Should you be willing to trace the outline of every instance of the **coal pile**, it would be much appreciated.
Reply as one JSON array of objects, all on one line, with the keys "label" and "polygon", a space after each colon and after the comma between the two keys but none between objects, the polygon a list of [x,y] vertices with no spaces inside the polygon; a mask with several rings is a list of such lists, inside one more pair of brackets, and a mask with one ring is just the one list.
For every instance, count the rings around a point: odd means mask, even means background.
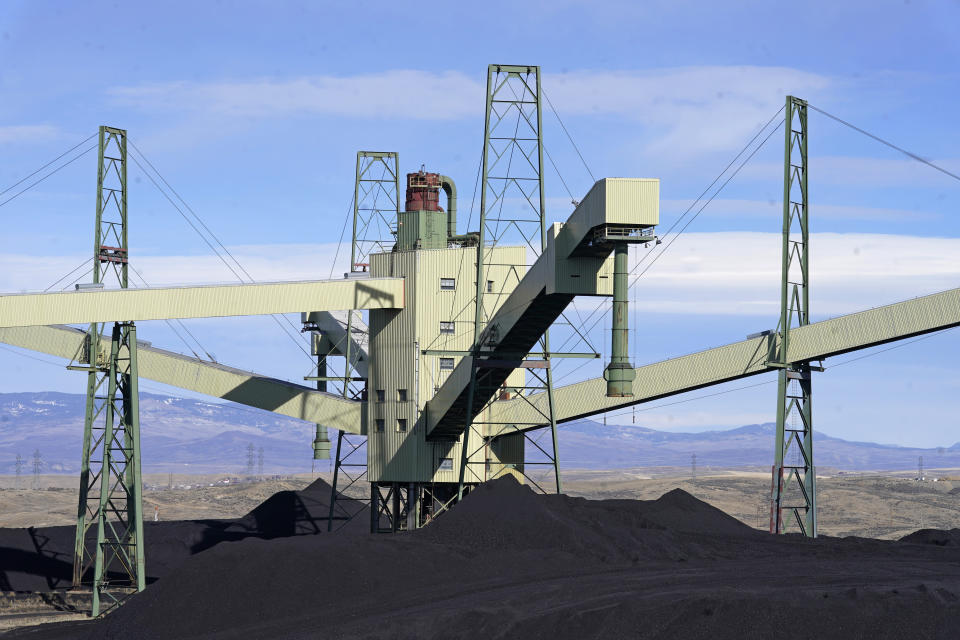
[{"label": "coal pile", "polygon": [[960,528],[956,528],[948,530],[923,529],[910,534],[901,538],[901,542],[907,542],[925,544],[931,544],[939,546],[948,546],[960,548]]},{"label": "coal pile", "polygon": [[625,638],[730,640],[811,638],[832,639],[956,638],[960,623],[960,549],[953,545],[848,538],[808,540],[795,535],[774,537],[753,530],[680,490],[653,501],[593,501],[562,496],[540,496],[508,477],[477,488],[463,503],[422,530],[397,535],[257,537],[219,544],[193,556],[103,620],[24,629],[9,635],[13,638],[419,638]]},{"label": "coal pile", "polygon": [[[321,533],[326,533],[331,487],[321,478],[302,490],[277,492],[242,518],[177,521],[144,522],[144,530],[147,579],[148,585],[165,576],[188,558],[224,542],[256,538],[270,538]],[[22,529],[0,528],[0,591],[46,591],[69,588],[72,578],[72,563],[75,527],[60,526]],[[354,500],[341,497],[345,509],[350,513],[360,512],[355,519],[347,523],[334,523],[339,535],[369,531],[369,512],[365,505]]]}]

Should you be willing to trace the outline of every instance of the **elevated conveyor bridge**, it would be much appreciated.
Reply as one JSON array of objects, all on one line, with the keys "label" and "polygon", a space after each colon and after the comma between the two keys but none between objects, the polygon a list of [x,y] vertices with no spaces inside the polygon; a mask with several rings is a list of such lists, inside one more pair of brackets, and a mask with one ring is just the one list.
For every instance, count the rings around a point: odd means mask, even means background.
[{"label": "elevated conveyor bridge", "polygon": [[[457,230],[455,183],[450,177],[421,170],[407,175],[406,211],[401,210],[399,158],[395,152],[359,152],[353,203],[354,233],[349,277],[336,280],[128,289],[126,131],[105,126],[100,131],[94,282],[74,292],[0,295],[0,342],[64,358],[88,375],[81,492],[94,491],[97,475],[92,462],[111,470],[111,454],[129,470],[115,473],[126,496],[112,495],[110,485],[97,485],[99,512],[88,514],[81,494],[73,584],[78,585],[95,566],[94,594],[111,590],[102,544],[89,535],[94,519],[102,532],[118,513],[124,532],[115,548],[139,550],[128,562],[132,589],[144,588],[139,506],[120,514],[111,504],[139,504],[139,429],[136,380],[140,377],[317,424],[316,452],[330,449],[326,427],[340,430],[335,469],[341,469],[343,434],[359,435],[367,454],[365,477],[371,488],[371,529],[380,530],[381,517],[390,522],[389,530],[420,526],[462,496],[466,486],[503,473],[524,471],[524,437],[548,425],[553,435],[553,468],[558,468],[555,425],[771,371],[779,377],[771,531],[782,532],[781,511],[792,511],[802,532],[817,535],[809,375],[830,357],[960,326],[960,288],[817,322],[810,322],[808,280],[807,103],[788,96],[783,119],[785,137],[781,311],[778,329],[742,341],[634,368],[627,358],[627,244],[657,242],[653,227],[659,223],[659,180],[635,178],[599,179],[564,223],[546,224],[543,186],[539,67],[495,65],[489,66],[479,232]],[[136,340],[136,321],[302,313],[303,330],[313,332],[317,389],[168,351]],[[577,296],[613,297],[611,359],[604,376],[563,386],[552,385],[553,361],[562,354],[550,352],[548,331]],[[514,227],[528,246],[509,249],[495,231]],[[800,487],[801,502],[782,503],[786,478]],[[327,357],[345,357],[343,376],[328,375]],[[512,253],[508,264],[484,264],[485,256]],[[102,277],[116,273],[120,288],[104,288]],[[520,264],[527,249],[538,255],[529,270]],[[884,143],[959,180],[957,176],[895,146]],[[546,369],[541,386],[530,386],[530,375]],[[799,450],[802,460],[785,464],[784,454]],[[327,392],[327,381],[340,383],[342,393]],[[502,212],[517,200],[524,212]],[[113,335],[104,335],[102,323],[115,323]],[[369,329],[355,314],[368,311]],[[797,396],[786,390],[797,382],[802,390]],[[334,521],[335,476],[329,523]],[[483,440],[468,447],[472,431]],[[446,211],[440,205],[440,188],[446,196]],[[799,414],[801,425],[785,425]],[[517,134],[521,121],[531,130]]]}]

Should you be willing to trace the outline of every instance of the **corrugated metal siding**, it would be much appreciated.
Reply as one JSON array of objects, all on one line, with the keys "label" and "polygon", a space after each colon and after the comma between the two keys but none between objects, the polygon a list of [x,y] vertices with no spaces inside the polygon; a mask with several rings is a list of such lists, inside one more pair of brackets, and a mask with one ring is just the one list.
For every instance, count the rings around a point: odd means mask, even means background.
[{"label": "corrugated metal siding", "polygon": [[651,225],[659,225],[659,179],[639,178],[606,178],[605,183],[606,195],[606,218],[608,223]]},{"label": "corrugated metal siding", "polygon": [[[370,310],[370,352],[368,388],[368,478],[372,481],[413,481],[418,475],[418,448],[409,436],[418,430],[415,424],[417,412],[411,396],[404,404],[397,400],[397,389],[409,389],[412,397],[415,388],[413,372],[416,356],[414,343],[416,315],[414,305],[398,311]],[[412,251],[371,255],[371,275],[376,276],[403,277],[406,281],[406,294],[411,302],[416,300],[418,283],[417,274],[419,252]],[[398,432],[396,421],[401,418],[407,419],[407,432]],[[384,420],[384,430],[380,433],[376,429],[376,419]],[[377,390],[384,390],[384,402],[377,401]]]},{"label": "corrugated metal siding", "polygon": [[[776,338],[771,336],[752,339],[640,367],[634,382],[634,398],[627,402],[617,398],[606,398],[605,382],[598,378],[556,388],[555,393],[558,421],[566,421],[683,392],[705,386],[773,370],[766,364],[776,352]],[[791,332],[788,361],[799,362],[818,359],[942,329],[960,325],[960,288],[794,328]],[[494,404],[495,413],[504,418],[511,416],[520,423],[530,420],[536,413],[523,401]],[[547,397],[541,394],[530,399],[537,407],[545,407]]]},{"label": "corrugated metal siding", "polygon": [[558,236],[557,250],[559,258],[565,258],[584,238],[591,229],[604,224],[643,225],[655,225],[659,223],[659,179],[623,178],[606,178],[597,182],[564,224],[562,232]]},{"label": "corrugated metal siding", "polygon": [[[368,474],[372,481],[457,482],[459,477],[460,443],[426,442],[423,408],[451,373],[440,369],[440,358],[452,357],[456,366],[462,356],[422,355],[423,350],[467,351],[471,347],[473,338],[476,249],[425,250],[371,255],[371,275],[376,276],[406,277],[408,306],[401,311],[371,310],[370,315],[371,345],[370,378],[368,382],[369,417]],[[493,292],[483,294],[486,313],[491,316],[520,280],[524,272],[525,250],[521,247],[496,247],[485,254],[484,288],[488,280],[493,282]],[[469,449],[480,449],[471,458],[468,474],[484,475],[485,452],[480,446],[482,441],[475,433]],[[409,401],[403,404],[395,401],[397,388],[409,388]],[[395,431],[396,419],[405,417],[409,420],[406,434]],[[440,278],[455,278],[454,290],[441,290]],[[454,322],[454,334],[440,333],[440,322]],[[453,460],[453,468],[447,472],[438,469],[442,457]],[[376,418],[385,420],[385,433],[375,431]],[[386,402],[376,403],[376,389],[385,390]],[[521,372],[511,379],[513,384],[523,385]]]},{"label": "corrugated metal siding", "polygon": [[[766,338],[758,338],[636,368],[637,376],[633,385],[634,398],[632,402],[625,402],[620,398],[607,398],[606,393],[606,382],[599,377],[571,385],[555,388],[556,415],[559,421],[571,420],[614,408],[678,393],[687,390],[768,370],[766,363],[768,359]],[[535,419],[536,412],[522,401],[509,402],[494,408],[504,416],[510,415],[520,423]],[[531,402],[542,410],[546,407],[545,393],[532,397]]]},{"label": "corrugated metal siding", "polygon": [[556,261],[556,283],[551,292],[564,293],[579,295],[601,295],[612,296],[613,284],[613,255],[604,259],[588,257],[569,258]]},{"label": "corrugated metal siding", "polygon": [[857,348],[951,326],[960,323],[960,288],[947,291],[819,322],[792,330],[790,335],[789,356],[790,361],[799,361],[841,353]]},{"label": "corrugated metal siding", "polygon": [[364,279],[323,281],[145,289],[91,290],[63,293],[26,294],[0,296],[0,326],[8,327],[121,321],[298,313],[305,311],[403,307],[404,298],[403,281],[398,279]]},{"label": "corrugated metal siding", "polygon": [[[311,422],[324,424],[353,433],[360,433],[362,404],[281,380],[264,377],[250,372],[200,360],[156,348],[138,345],[139,375],[144,378]],[[0,329],[0,342],[50,354],[67,359],[73,358],[84,339],[85,332],[71,327],[27,327]],[[101,353],[106,354],[110,346],[110,338],[106,336],[100,341]]]}]

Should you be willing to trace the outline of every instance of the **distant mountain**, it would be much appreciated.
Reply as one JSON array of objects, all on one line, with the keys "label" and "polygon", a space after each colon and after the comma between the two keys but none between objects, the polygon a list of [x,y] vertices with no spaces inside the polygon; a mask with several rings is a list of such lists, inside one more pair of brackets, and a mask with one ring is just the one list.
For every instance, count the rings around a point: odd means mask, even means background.
[{"label": "distant mountain", "polygon": [[[239,405],[178,398],[145,393],[140,395],[143,472],[244,472],[248,445],[264,449],[264,472],[275,473],[309,470],[312,464],[313,424]],[[560,463],[566,468],[687,467],[696,453],[698,468],[752,467],[769,470],[774,444],[774,424],[751,425],[729,430],[697,433],[664,432],[641,427],[602,424],[586,419],[559,428]],[[79,394],[35,393],[0,394],[0,473],[14,473],[16,454],[22,455],[24,476],[32,473],[32,452],[40,450],[44,472],[78,472],[86,397]],[[927,467],[960,467],[960,443],[948,448],[922,449],[844,440],[816,432],[814,446],[818,468],[854,470],[908,470],[916,468],[918,456],[923,456]]]},{"label": "distant mountain", "polygon": [[[273,413],[233,404],[210,402],[140,393],[141,444],[144,472],[240,472],[246,468],[248,444],[264,448],[264,470],[271,473],[310,470],[314,427],[307,423]],[[0,473],[14,473],[16,455],[20,454],[24,461],[23,474],[32,474],[32,458],[35,450],[39,450],[44,464],[43,472],[78,472],[85,410],[85,395],[43,392],[32,393],[0,394]]]},{"label": "distant mountain", "polygon": [[[771,423],[744,426],[728,430],[697,433],[678,433],[658,431],[641,427],[601,424],[587,419],[560,427],[560,462],[567,468],[606,468],[672,466],[690,466],[692,454],[696,454],[698,468],[757,467],[767,469],[771,466],[775,442],[775,425]],[[960,467],[960,442],[948,448],[924,449],[845,440],[814,431],[815,463],[820,470],[909,470],[917,468],[918,457],[923,456],[926,467]]]}]

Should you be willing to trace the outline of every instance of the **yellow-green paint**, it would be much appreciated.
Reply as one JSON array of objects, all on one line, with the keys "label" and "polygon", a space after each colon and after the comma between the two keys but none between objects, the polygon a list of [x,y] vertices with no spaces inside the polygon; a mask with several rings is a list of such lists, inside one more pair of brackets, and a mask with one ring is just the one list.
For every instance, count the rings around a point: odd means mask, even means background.
[{"label": "yellow-green paint", "polygon": [[[352,433],[361,433],[363,404],[307,387],[160,349],[141,343],[138,347],[139,377],[311,422],[325,424]],[[0,342],[60,357],[68,360],[73,358],[83,344],[86,331],[64,326],[36,326],[20,328],[0,328]],[[111,341],[101,337],[101,358],[105,357]]]},{"label": "yellow-green paint", "polygon": [[[441,360],[451,358],[456,365],[463,357],[459,355],[427,355],[424,351],[468,351],[472,345],[474,284],[476,248],[450,248],[378,254],[371,256],[371,274],[376,277],[405,277],[408,305],[403,310],[371,310],[370,315],[370,354],[368,387],[368,479],[373,482],[457,482],[461,450],[458,442],[426,442],[424,406],[452,372],[441,368]],[[487,247],[485,255],[484,286],[491,289],[484,296],[485,317],[492,316],[522,278],[526,256],[523,247]],[[476,452],[472,452],[470,470],[479,474],[488,457],[494,470],[505,464],[522,463],[522,442],[518,459],[504,460],[484,448],[479,438],[474,438]],[[524,371],[516,371],[509,384],[523,386]],[[518,446],[498,448],[504,455],[515,456]],[[441,332],[441,323],[452,323],[453,333]],[[440,469],[442,459],[452,460],[450,470]],[[441,283],[441,279],[454,281],[452,290]],[[407,431],[399,431],[399,420],[406,420]],[[400,400],[400,390],[406,390],[406,400]],[[383,432],[377,431],[378,420],[382,420]]]},{"label": "yellow-green paint", "polygon": [[289,282],[136,289],[83,290],[70,292],[0,295],[0,327],[15,327],[60,324],[89,324],[120,320],[135,321],[166,319],[260,315],[329,310],[402,308],[404,303],[403,279],[395,278],[366,278],[320,281]]}]

